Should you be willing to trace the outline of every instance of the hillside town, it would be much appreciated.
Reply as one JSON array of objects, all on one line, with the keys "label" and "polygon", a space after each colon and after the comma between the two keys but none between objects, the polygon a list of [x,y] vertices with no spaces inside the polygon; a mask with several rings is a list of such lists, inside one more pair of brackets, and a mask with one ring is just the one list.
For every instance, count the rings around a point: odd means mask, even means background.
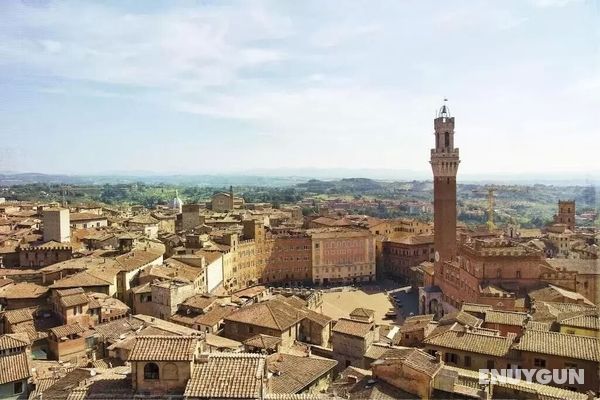
[{"label": "hillside town", "polygon": [[[600,391],[600,264],[598,260],[599,232],[593,226],[578,227],[577,203],[567,198],[558,202],[554,221],[540,229],[523,229],[516,224],[469,226],[457,223],[456,186],[460,152],[454,145],[454,119],[445,103],[434,119],[435,147],[430,151],[434,183],[434,204],[414,202],[416,207],[433,210],[434,222],[403,218],[386,219],[354,214],[332,203],[317,204],[316,210],[305,216],[303,201],[288,204],[248,203],[231,188],[215,195],[206,203],[184,203],[176,192],[169,205],[114,207],[103,204],[73,204],[65,202],[27,202],[2,199],[0,209],[0,397],[10,399],[126,399],[171,396],[186,399],[401,399],[596,399]],[[519,379],[481,383],[481,369],[583,369],[584,379],[572,384]]]}]

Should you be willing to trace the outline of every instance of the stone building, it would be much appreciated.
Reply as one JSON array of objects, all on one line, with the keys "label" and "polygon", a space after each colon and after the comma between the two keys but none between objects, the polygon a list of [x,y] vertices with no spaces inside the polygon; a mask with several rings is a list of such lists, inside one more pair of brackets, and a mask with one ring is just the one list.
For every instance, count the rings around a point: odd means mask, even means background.
[{"label": "stone building", "polygon": [[28,352],[29,340],[19,334],[0,335],[0,398],[5,399],[27,399],[29,394],[28,382],[32,375]]},{"label": "stone building", "polygon": [[234,196],[233,187],[230,187],[229,193],[221,192],[213,195],[210,204],[212,211],[218,212],[231,211],[238,208],[242,208],[244,206],[244,202],[243,198]]},{"label": "stone building", "polygon": [[86,329],[77,323],[72,323],[51,328],[48,333],[48,344],[49,356],[54,359],[60,361],[70,362],[76,365],[87,360],[86,336],[85,335]]},{"label": "stone building", "polygon": [[198,204],[186,204],[182,206],[181,226],[181,230],[187,231],[192,229],[203,224],[205,219],[200,215],[201,206]]},{"label": "stone building", "polygon": [[364,356],[376,339],[378,335],[374,322],[374,316],[372,310],[357,309],[351,313],[350,318],[340,318],[333,328],[332,333],[332,341],[333,357],[338,363],[337,369],[342,370],[348,366],[352,366],[360,368],[369,368],[365,365]]},{"label": "stone building", "polygon": [[281,339],[281,347],[286,349],[292,346],[296,340],[327,347],[330,339],[332,318],[315,312],[305,307],[304,303],[300,304],[292,298],[277,298],[245,306],[224,318],[225,327],[223,335],[228,338],[242,342],[259,334],[275,337]]},{"label": "stone building", "polygon": [[89,300],[82,288],[75,288],[73,289],[57,290],[53,292],[52,300],[54,312],[61,317],[62,323],[67,325],[77,323],[83,327],[87,327],[92,326],[89,309]]},{"label": "stone building", "polygon": [[136,393],[147,395],[182,395],[192,375],[195,359],[198,355],[200,350],[200,343],[197,336],[140,336],[135,340],[135,344],[129,355],[128,360],[131,364],[132,387]]},{"label": "stone building", "polygon": [[442,367],[442,364],[434,357],[419,349],[413,348],[388,349],[378,360],[372,364],[372,374],[373,378],[380,380],[417,396],[422,399],[427,399],[432,398],[433,390],[433,380],[435,376]]},{"label": "stone building", "polygon": [[265,256],[264,267],[261,272],[261,283],[281,282],[286,285],[299,284],[303,284],[312,282],[312,244],[310,236],[302,232],[289,232],[289,233],[274,235],[266,241],[264,254]]},{"label": "stone building", "polygon": [[382,246],[384,273],[389,276],[402,279],[408,281],[411,279],[411,267],[415,267],[424,261],[434,262],[434,239],[433,235],[413,235],[399,238],[391,237],[383,241]]},{"label": "stone building", "polygon": [[151,284],[150,283],[152,304],[152,313],[148,314],[166,320],[176,313],[180,304],[196,293],[196,289],[192,283],[173,280],[169,281],[155,282]]},{"label": "stone building", "polygon": [[43,241],[46,242],[53,241],[61,243],[66,243],[70,242],[70,213],[68,209],[54,208],[52,209],[45,209],[43,212]]},{"label": "stone building", "polygon": [[37,245],[28,245],[18,246],[17,251],[19,255],[19,266],[21,267],[40,268],[64,261],[71,259],[73,255],[72,247],[66,244],[52,241]]},{"label": "stone building", "polygon": [[85,229],[94,227],[97,228],[104,227],[108,226],[108,220],[106,216],[100,215],[95,213],[91,213],[87,212],[83,213],[77,212],[79,213],[70,213],[70,225],[72,229]]},{"label": "stone building", "polygon": [[307,230],[312,239],[312,279],[315,284],[344,284],[374,281],[376,276],[375,249],[375,237],[367,230],[358,230],[343,228],[320,228]]},{"label": "stone building", "polygon": [[519,353],[519,366],[525,369],[584,369],[584,382],[580,384],[571,384],[560,385],[554,384],[554,386],[565,387],[582,392],[598,390],[598,378],[600,371],[600,337],[594,337],[545,331],[527,330],[514,347]]},{"label": "stone building", "polygon": [[440,353],[443,360],[446,364],[472,370],[505,368],[514,362],[511,356],[511,347],[516,335],[501,336],[499,331],[460,325],[459,323],[455,323],[450,328],[439,334],[433,333],[422,341],[426,350],[431,354]]},{"label": "stone building", "polygon": [[560,224],[565,224],[567,228],[571,231],[575,231],[575,221],[576,205],[574,200],[558,200],[558,214],[555,215],[554,219],[555,223]]}]

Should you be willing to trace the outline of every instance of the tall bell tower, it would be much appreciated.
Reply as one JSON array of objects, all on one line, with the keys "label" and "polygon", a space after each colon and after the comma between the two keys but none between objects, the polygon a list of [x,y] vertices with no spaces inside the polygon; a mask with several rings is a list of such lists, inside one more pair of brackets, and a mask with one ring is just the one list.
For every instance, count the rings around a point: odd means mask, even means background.
[{"label": "tall bell tower", "polygon": [[434,121],[435,148],[431,149],[430,161],[432,168],[434,180],[434,243],[436,264],[449,259],[456,255],[456,223],[457,219],[456,196],[456,179],[459,163],[459,149],[454,147],[454,119],[451,115],[445,99],[443,105],[438,112]]}]

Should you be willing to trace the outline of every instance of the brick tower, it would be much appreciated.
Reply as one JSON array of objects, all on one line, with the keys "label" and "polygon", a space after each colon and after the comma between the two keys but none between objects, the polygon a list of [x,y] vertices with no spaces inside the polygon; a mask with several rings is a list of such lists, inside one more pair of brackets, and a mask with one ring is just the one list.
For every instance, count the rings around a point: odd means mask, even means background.
[{"label": "brick tower", "polygon": [[555,217],[555,223],[559,223],[567,225],[567,229],[574,231],[575,227],[575,200],[558,200],[558,213]]},{"label": "brick tower", "polygon": [[454,147],[454,117],[450,117],[448,106],[444,103],[434,120],[435,148],[431,150],[431,157],[430,162],[432,167],[434,179],[434,243],[436,264],[453,257],[456,253],[456,222],[457,218],[456,199],[456,177],[459,164],[459,149]]}]

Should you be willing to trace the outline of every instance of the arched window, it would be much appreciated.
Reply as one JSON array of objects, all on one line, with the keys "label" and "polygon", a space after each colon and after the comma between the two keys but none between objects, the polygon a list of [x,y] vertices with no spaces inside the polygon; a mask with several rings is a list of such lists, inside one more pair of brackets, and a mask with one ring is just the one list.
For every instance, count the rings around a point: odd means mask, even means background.
[{"label": "arched window", "polygon": [[144,367],[144,379],[147,380],[158,380],[159,378],[159,367],[157,364],[153,363],[146,363]]},{"label": "arched window", "polygon": [[163,379],[168,380],[177,380],[178,378],[178,369],[176,365],[172,363],[168,363],[163,366]]}]

